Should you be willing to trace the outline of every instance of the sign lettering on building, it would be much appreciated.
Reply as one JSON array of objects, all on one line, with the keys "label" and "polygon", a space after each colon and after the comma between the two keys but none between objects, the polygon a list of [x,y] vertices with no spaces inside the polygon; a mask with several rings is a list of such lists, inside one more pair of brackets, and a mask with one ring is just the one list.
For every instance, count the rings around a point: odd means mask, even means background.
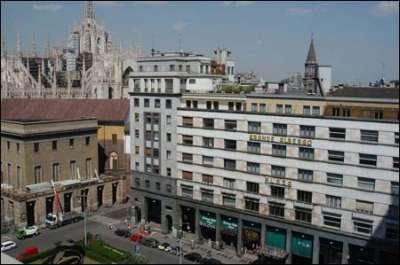
[{"label": "sign lettering on building", "polygon": [[249,140],[254,141],[272,142],[286,144],[301,145],[306,146],[310,146],[312,145],[312,141],[311,139],[301,138],[291,137],[277,136],[258,134],[250,134],[249,136]]},{"label": "sign lettering on building", "polygon": [[281,185],[285,186],[290,187],[292,186],[292,182],[289,180],[277,178],[267,177],[265,181],[267,185],[268,184],[272,184]]}]

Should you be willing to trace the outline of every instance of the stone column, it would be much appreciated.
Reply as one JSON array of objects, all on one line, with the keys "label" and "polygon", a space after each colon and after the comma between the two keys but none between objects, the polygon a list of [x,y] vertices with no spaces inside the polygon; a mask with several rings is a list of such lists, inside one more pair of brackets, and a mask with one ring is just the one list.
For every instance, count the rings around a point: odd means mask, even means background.
[{"label": "stone column", "polygon": [[238,238],[237,247],[237,251],[238,255],[242,255],[243,254],[242,251],[242,220],[240,217],[238,220],[238,231],[237,240]]},{"label": "stone column", "polygon": [[313,245],[313,252],[312,263],[314,264],[318,264],[319,262],[319,245],[320,245],[319,241],[319,237],[316,235],[314,236]]},{"label": "stone column", "polygon": [[341,264],[348,264],[349,252],[349,245],[347,241],[344,241],[343,244],[342,256],[342,260]]},{"label": "stone column", "polygon": [[288,229],[287,231],[286,244],[286,251],[288,252],[288,256],[285,263],[287,264],[291,264],[292,257],[291,250],[292,231]]},{"label": "stone column", "polygon": [[219,245],[221,242],[221,215],[217,213],[216,216],[216,243],[217,241]]},{"label": "stone column", "polygon": [[261,247],[265,247],[266,233],[266,225],[263,223],[261,223],[261,234],[260,241],[261,239],[260,245]]}]

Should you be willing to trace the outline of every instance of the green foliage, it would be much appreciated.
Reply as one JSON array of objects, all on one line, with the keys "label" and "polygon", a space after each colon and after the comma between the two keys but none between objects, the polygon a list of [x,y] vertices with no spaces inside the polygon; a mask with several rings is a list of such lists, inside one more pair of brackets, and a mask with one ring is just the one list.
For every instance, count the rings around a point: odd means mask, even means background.
[{"label": "green foliage", "polygon": [[226,86],[222,86],[222,87],[219,91],[219,92],[226,93],[233,93],[237,94],[242,93],[249,93],[253,91],[254,91],[255,87],[254,85],[224,85]]}]

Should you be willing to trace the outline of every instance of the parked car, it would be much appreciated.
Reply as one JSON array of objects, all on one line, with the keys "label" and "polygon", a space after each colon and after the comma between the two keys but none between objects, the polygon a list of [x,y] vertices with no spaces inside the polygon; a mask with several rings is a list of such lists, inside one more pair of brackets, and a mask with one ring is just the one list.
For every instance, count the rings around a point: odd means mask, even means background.
[{"label": "parked car", "polygon": [[36,226],[28,226],[30,227],[21,228],[17,229],[16,232],[16,237],[19,239],[23,239],[30,236],[37,236],[39,233],[39,228]]},{"label": "parked car", "polygon": [[143,236],[141,234],[137,233],[134,234],[133,233],[130,237],[130,240],[136,242],[140,242],[142,240]]},{"label": "parked car", "polygon": [[147,238],[143,237],[140,241],[140,242],[142,245],[154,248],[157,248],[159,244],[159,241],[157,239],[151,238]]},{"label": "parked car", "polygon": [[39,252],[38,248],[35,246],[28,246],[30,247],[26,247],[23,252],[18,255],[17,255],[16,259],[20,261],[27,258],[38,254]]},{"label": "parked car", "polygon": [[130,231],[127,229],[118,229],[114,232],[117,236],[124,237],[130,237],[131,235]]},{"label": "parked car", "polygon": [[166,252],[170,252],[172,249],[169,243],[163,242],[165,243],[160,244],[158,247],[158,249],[162,250]]},{"label": "parked car", "polygon": [[205,258],[205,257],[201,259],[198,262],[201,264],[222,264],[222,262],[217,259],[213,258]]},{"label": "parked car", "polygon": [[202,258],[202,257],[199,253],[195,252],[191,252],[186,254],[185,253],[184,258],[190,261],[199,262]]},{"label": "parked car", "polygon": [[11,241],[6,241],[2,243],[1,244],[1,252],[4,252],[10,250],[14,248],[16,248],[16,246],[17,246],[15,242]]}]

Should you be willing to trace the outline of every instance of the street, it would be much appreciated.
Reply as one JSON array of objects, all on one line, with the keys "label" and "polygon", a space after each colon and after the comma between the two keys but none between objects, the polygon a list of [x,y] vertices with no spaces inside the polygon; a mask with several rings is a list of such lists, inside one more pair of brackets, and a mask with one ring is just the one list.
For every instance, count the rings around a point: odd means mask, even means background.
[{"label": "street", "polygon": [[[14,235],[8,236],[8,240],[11,240],[17,243],[17,248],[6,252],[9,255],[15,257],[22,252],[25,247],[33,245],[37,246],[40,252],[44,251],[53,247],[56,242],[70,239],[75,240],[83,239],[83,221],[71,224],[52,230],[42,229],[40,234],[36,237],[20,240],[16,239]],[[88,232],[92,234],[99,234],[104,242],[117,248],[133,252],[133,243],[127,238],[119,237],[115,235],[113,231],[108,230],[107,226],[103,224],[90,220],[88,220],[87,225]],[[142,246],[141,251],[141,255],[147,258],[150,264],[179,264],[179,257],[174,255],[163,252],[157,249]],[[183,264],[193,264],[190,262],[183,259]],[[2,242],[6,238],[2,236]]]}]

